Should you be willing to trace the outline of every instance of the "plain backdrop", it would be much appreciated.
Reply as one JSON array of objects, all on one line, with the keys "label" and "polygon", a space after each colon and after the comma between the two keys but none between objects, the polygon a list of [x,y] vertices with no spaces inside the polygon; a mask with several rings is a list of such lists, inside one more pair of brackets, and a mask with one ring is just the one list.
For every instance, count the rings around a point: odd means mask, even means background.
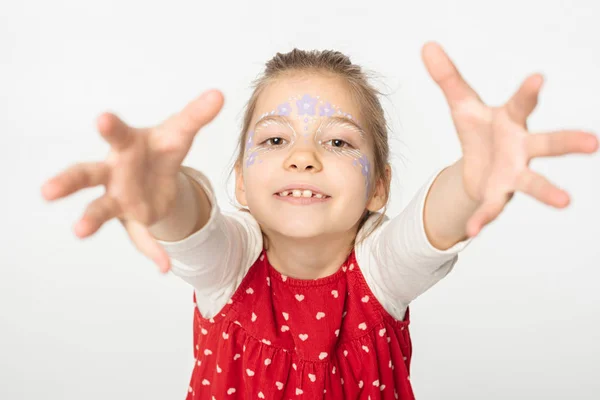
[{"label": "plain backdrop", "polygon": [[[160,275],[154,264],[135,249],[117,220],[110,221],[95,235],[82,241],[73,234],[73,226],[90,202],[104,193],[103,187],[91,188],[54,203],[45,202],[39,190],[44,181],[76,162],[103,160],[109,149],[96,130],[94,119],[104,111],[112,111],[134,126],[156,125],[209,87],[222,89],[226,98],[224,109],[214,122],[199,133],[184,163],[209,175],[223,209],[231,211],[232,183],[227,178],[251,82],[275,53],[298,49],[339,49],[363,67],[380,75],[376,83],[388,94],[383,100],[392,129],[394,177],[389,215],[397,215],[433,171],[460,158],[460,147],[444,97],[425,71],[420,56],[421,45],[432,39],[440,43],[487,104],[501,105],[530,73],[541,72],[546,79],[538,107],[528,122],[533,133],[571,127],[599,133],[600,5],[596,0],[506,1],[234,1],[13,1],[0,4],[0,201],[2,212],[0,298],[0,399],[182,399],[186,394],[192,366],[192,288],[173,275]],[[453,272],[411,304],[414,355],[411,374],[417,399],[600,399],[597,361],[600,357],[599,225],[600,154],[533,160],[531,167],[571,193],[572,204],[564,210],[550,208],[519,192],[497,221],[486,227],[462,254]]]}]

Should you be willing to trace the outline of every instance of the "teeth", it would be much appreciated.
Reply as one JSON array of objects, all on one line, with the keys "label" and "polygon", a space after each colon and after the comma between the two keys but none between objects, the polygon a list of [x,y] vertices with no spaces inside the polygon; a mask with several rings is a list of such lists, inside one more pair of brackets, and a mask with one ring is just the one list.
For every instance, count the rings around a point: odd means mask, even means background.
[{"label": "teeth", "polygon": [[283,191],[277,194],[282,197],[284,197],[290,195],[293,197],[298,198],[302,197],[305,198],[309,198],[313,197],[321,199],[326,197],[328,196],[318,193],[314,193],[310,190],[309,190],[293,189],[295,190],[287,191]]}]

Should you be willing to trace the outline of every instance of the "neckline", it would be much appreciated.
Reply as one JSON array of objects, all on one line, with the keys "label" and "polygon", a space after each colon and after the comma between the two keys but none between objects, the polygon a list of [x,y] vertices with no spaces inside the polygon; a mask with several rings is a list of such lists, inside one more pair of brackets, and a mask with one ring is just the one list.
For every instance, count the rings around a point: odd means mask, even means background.
[{"label": "neckline", "polygon": [[270,276],[280,282],[287,285],[304,287],[309,286],[320,286],[329,284],[338,280],[348,272],[358,269],[355,257],[355,253],[354,248],[344,262],[339,267],[335,272],[330,275],[324,277],[313,279],[302,279],[286,276],[282,274],[278,271],[270,264],[266,250],[263,249],[259,258],[260,261],[265,264],[269,271]]}]

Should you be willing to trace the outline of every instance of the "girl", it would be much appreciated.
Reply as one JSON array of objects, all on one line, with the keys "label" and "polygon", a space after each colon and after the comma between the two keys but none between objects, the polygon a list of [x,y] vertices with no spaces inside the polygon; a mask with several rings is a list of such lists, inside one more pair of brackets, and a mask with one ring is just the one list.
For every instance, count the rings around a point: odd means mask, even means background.
[{"label": "girl", "polygon": [[408,328],[410,302],[449,273],[469,241],[498,216],[517,189],[557,208],[568,206],[569,196],[527,167],[533,157],[595,152],[599,143],[594,135],[574,130],[530,135],[525,121],[535,107],[543,78],[531,75],[503,107],[487,107],[466,83],[442,49],[433,42],[423,48],[424,65],[447,99],[462,147],[464,157],[430,177],[402,213],[391,220],[385,214],[391,174],[388,162],[388,133],[377,91],[370,85],[360,68],[338,51],[279,53],[269,61],[248,102],[235,165],[235,195],[243,210],[227,213],[220,212],[210,184],[203,174],[181,164],[197,132],[217,115],[224,101],[220,91],[208,91],[159,126],[146,129],[131,128],[111,113],[98,118],[98,129],[112,147],[106,162],[77,164],[45,184],[42,191],[47,200],[61,198],[83,188],[103,184],[106,194],[91,203],[74,229],[80,238],[88,237],[114,216],[120,219],[135,245],[165,272],[169,270],[194,286],[194,365],[187,399],[257,398],[261,399],[306,398],[414,399],[410,381],[411,341]]}]

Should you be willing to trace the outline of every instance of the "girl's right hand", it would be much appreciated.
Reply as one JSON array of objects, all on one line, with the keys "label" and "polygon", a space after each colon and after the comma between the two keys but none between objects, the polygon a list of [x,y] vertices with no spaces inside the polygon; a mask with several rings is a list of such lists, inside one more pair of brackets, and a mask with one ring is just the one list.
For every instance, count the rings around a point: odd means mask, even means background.
[{"label": "girl's right hand", "polygon": [[116,217],[122,222],[135,246],[145,255],[156,262],[162,272],[168,271],[170,262],[166,253],[149,231],[149,227],[169,214],[176,202],[178,173],[181,165],[191,146],[196,133],[216,116],[222,107],[224,101],[222,92],[216,90],[209,90],[191,102],[178,113],[173,115],[157,126],[149,128],[136,128],[128,126],[114,114],[104,113],[97,118],[97,127],[102,136],[110,145],[110,151],[105,161],[80,163],[73,165],[44,183],[41,190],[44,198],[49,201],[65,197],[82,189],[102,185],[107,189],[104,194],[89,204],[83,216],[74,227],[77,237],[84,238],[92,235],[107,221]]}]

